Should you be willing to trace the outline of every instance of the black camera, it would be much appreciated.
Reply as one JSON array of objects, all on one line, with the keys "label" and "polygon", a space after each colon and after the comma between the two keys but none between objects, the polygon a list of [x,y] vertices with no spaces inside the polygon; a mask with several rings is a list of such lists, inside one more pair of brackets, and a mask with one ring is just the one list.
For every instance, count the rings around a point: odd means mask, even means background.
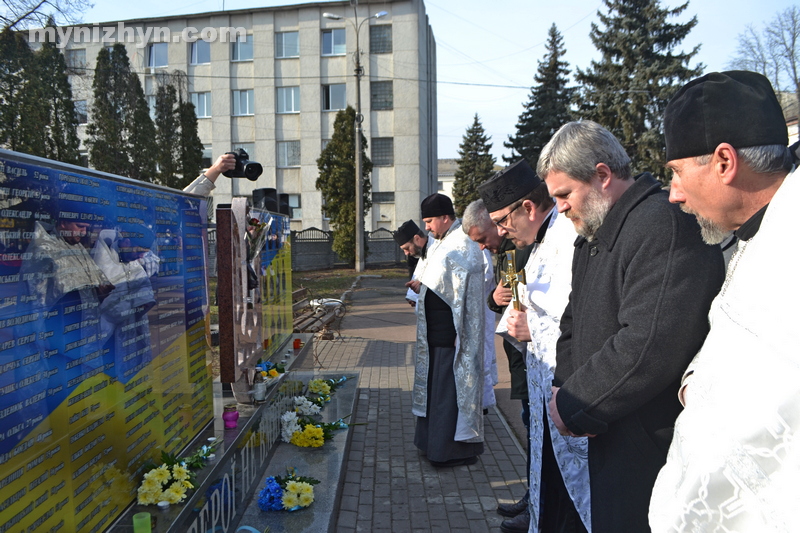
[{"label": "black camera", "polygon": [[244,177],[251,181],[256,181],[263,172],[263,168],[260,163],[253,161],[249,161],[249,157],[246,151],[240,148],[229,153],[235,155],[236,166],[232,169],[224,172],[223,175],[229,178],[239,178]]}]

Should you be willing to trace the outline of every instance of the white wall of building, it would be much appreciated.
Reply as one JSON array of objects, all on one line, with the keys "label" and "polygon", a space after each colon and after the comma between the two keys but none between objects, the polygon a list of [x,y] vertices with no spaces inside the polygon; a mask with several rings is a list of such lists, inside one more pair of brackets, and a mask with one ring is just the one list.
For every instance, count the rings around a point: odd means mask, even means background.
[{"label": "white wall of building", "polygon": [[[148,45],[126,43],[133,70],[139,73],[147,96],[156,95],[156,73],[179,70],[187,73],[190,93],[211,92],[211,117],[198,118],[198,134],[206,147],[210,147],[212,160],[240,143],[252,148],[250,157],[264,165],[264,173],[256,182],[219,178],[214,196],[215,203],[229,203],[232,197],[250,195],[255,188],[272,187],[283,193],[301,195],[301,216],[292,220],[292,229],[328,226],[321,212],[322,198],[315,185],[318,173],[316,162],[324,141],[331,138],[336,111],[323,111],[323,85],[346,84],[346,103],[356,107],[356,82],[354,74],[355,31],[352,25],[354,10],[349,1],[317,3],[160,18],[121,21],[141,36],[150,28],[169,28],[173,37],[168,44],[168,65],[164,68],[148,69]],[[364,73],[360,82],[364,133],[370,147],[367,153],[373,161],[373,138],[393,139],[393,161],[389,165],[375,166],[371,177],[373,193],[384,193],[367,216],[365,226],[368,231],[383,227],[394,229],[408,218],[418,220],[420,200],[437,190],[437,155],[435,42],[422,0],[383,0],[379,2],[361,1],[357,7],[359,22],[378,11],[388,11],[388,16],[364,22],[359,37]],[[253,42],[253,60],[231,61],[231,43],[211,42],[209,63],[191,65],[191,43],[176,40],[182,29],[189,27],[244,27]],[[69,41],[65,50],[84,50],[88,76],[71,76],[75,100],[86,100],[91,110],[93,68],[100,48],[113,43],[79,42]],[[394,106],[386,111],[371,109],[371,82],[392,81]],[[391,24],[392,48],[391,53],[373,53],[370,49],[370,25]],[[322,31],[335,29],[346,30],[346,54],[322,56]],[[300,57],[276,58],[275,49],[277,32],[298,32]],[[299,86],[300,112],[277,114],[277,88]],[[250,116],[232,116],[232,91],[253,90],[254,110]],[[300,164],[287,167],[278,166],[279,142],[300,141]],[[326,11],[349,20],[331,20],[321,16]],[[117,20],[99,26],[118,27]],[[85,125],[78,132],[85,138]]]}]

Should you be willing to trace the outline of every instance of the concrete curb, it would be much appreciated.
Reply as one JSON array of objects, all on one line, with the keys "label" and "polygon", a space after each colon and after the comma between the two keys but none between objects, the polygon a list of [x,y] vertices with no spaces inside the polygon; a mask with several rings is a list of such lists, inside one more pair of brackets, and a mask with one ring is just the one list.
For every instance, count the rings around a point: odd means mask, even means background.
[{"label": "concrete curb", "polygon": [[342,294],[340,299],[344,302],[351,300],[353,292],[357,289],[360,284],[361,280],[366,278],[369,279],[379,279],[383,277],[382,275],[359,275],[352,284],[350,288]]}]

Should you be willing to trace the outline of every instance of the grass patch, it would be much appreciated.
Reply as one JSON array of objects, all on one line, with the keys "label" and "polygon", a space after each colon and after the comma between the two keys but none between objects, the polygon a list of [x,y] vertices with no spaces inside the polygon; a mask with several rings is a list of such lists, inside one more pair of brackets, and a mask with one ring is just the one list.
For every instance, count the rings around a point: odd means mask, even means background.
[{"label": "grass patch", "polygon": [[349,289],[358,276],[363,274],[372,275],[380,275],[385,278],[392,279],[408,279],[408,268],[386,268],[370,269],[366,272],[356,273],[354,269],[336,269],[319,271],[293,272],[293,284],[295,290],[301,287],[309,289],[309,299],[326,298],[340,298],[343,292]]}]

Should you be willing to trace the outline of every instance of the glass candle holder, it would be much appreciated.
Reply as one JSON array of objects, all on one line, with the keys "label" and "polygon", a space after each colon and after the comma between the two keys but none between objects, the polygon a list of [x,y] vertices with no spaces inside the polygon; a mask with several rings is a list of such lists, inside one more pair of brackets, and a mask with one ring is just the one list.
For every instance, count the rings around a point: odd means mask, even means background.
[{"label": "glass candle holder", "polygon": [[225,422],[224,425],[225,429],[233,429],[237,427],[237,423],[239,416],[236,405],[225,405],[224,410],[222,417]]},{"label": "glass candle holder", "polygon": [[141,512],[133,515],[133,527],[134,533],[151,533],[151,516],[149,512]]}]

